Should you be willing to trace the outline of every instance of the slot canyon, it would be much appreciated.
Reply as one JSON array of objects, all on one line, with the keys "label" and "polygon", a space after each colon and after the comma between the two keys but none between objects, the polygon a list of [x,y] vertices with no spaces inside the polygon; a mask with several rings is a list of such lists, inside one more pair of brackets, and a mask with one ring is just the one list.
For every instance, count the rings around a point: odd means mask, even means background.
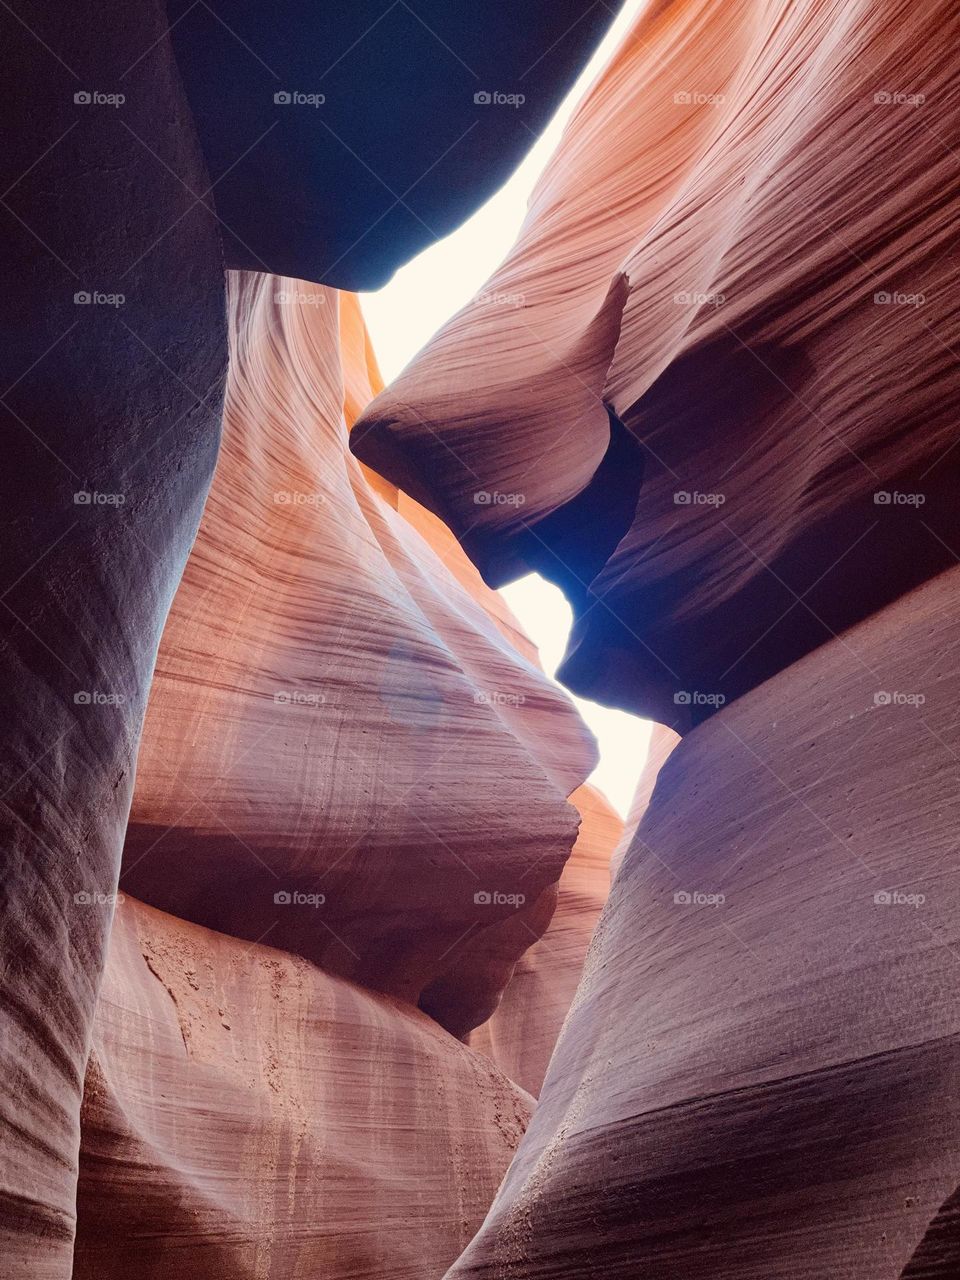
[{"label": "slot canyon", "polygon": [[[0,1275],[21,1280],[960,1280],[960,7],[955,0],[349,0],[78,0],[2,2],[5,340],[0,351],[4,445],[0,606],[0,959]],[[564,596],[573,622],[557,672],[515,595],[534,575]],[[528,199],[499,252],[490,211],[529,172]],[[586,721],[603,708],[650,736],[596,739]],[[391,295],[399,360],[387,371],[374,315]],[[604,781],[613,763],[626,769],[633,800],[621,805]],[[433,299],[416,266],[442,250]]]}]

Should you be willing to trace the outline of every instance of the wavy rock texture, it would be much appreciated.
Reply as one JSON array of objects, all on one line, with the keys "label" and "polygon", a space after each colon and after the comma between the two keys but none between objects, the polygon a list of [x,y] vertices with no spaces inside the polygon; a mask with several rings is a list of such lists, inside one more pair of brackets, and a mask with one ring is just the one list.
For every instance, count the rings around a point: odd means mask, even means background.
[{"label": "wavy rock texture", "polygon": [[955,848],[960,801],[956,598],[960,573],[955,567],[721,711],[682,740],[668,760],[604,911],[581,984],[544,1083],[539,1108],[483,1229],[449,1277],[648,1277],[652,1280],[846,1276],[853,1280],[896,1280],[901,1274],[949,1277],[957,1248],[955,1194],[960,1185],[960,1002],[957,997],[960,894]]},{"label": "wavy rock texture", "polygon": [[128,899],[117,908],[84,1096],[75,1280],[216,1276],[270,1280],[438,1277],[475,1233],[527,1122],[532,1101],[483,1057],[466,1048],[419,1011],[324,973],[298,957],[208,931]]},{"label": "wavy rock texture", "polygon": [[576,844],[559,880],[557,908],[546,932],[520,958],[493,1017],[470,1034],[469,1045],[491,1057],[510,1079],[536,1096],[540,1090],[549,1061],[579,982],[590,940],[609,892],[611,856],[622,836],[624,823],[603,796],[590,785],[581,786],[570,798],[581,814],[582,823]]},{"label": "wavy rock texture", "polygon": [[[326,969],[426,1008],[459,1036],[489,1016],[517,958],[547,928],[559,876],[576,834],[577,814],[564,801],[591,768],[595,754],[588,734],[566,697],[514,649],[479,600],[491,594],[464,565],[474,590],[463,589],[382,488],[376,492],[347,451],[345,418],[376,374],[350,302],[344,305],[349,375],[342,379],[336,292],[279,277],[238,276],[230,281],[232,353],[221,456],[201,527],[164,633],[146,719],[121,881],[124,890],[182,918],[303,955]],[[449,559],[456,543],[439,541]]]},{"label": "wavy rock texture", "polygon": [[[579,615],[561,677],[576,690],[679,727],[696,722],[953,562],[960,526],[956,500],[960,266],[951,246],[958,209],[952,143],[960,124],[960,12],[951,0],[916,5],[840,0],[675,0],[649,6],[574,116],[536,189],[516,247],[472,305],[461,311],[364,415],[353,436],[354,451],[445,517],[493,584],[535,567],[564,586]],[[501,500],[477,505],[484,490]]]},{"label": "wavy rock texture", "polygon": [[[145,725],[123,881],[189,917],[218,924],[217,933],[128,898],[118,908],[84,1095],[75,1277],[202,1275],[281,1277],[441,1276],[477,1230],[529,1118],[533,1100],[500,1070],[412,1006],[415,999],[462,1036],[491,1009],[517,960],[548,927],[576,818],[562,795],[593,763],[588,736],[569,703],[536,668],[536,652],[439,521],[346,454],[346,427],[381,383],[355,298],[287,279],[236,277],[230,288],[233,353],[221,456],[201,529],[165,632]],[[587,787],[572,796],[586,818],[560,886],[560,940],[580,925],[552,999],[544,1064],[576,982],[600,894],[578,908],[570,890],[615,843],[615,817]],[[301,901],[275,902],[277,892],[306,895]],[[528,900],[498,905],[496,893]]]},{"label": "wavy rock texture", "polygon": [[[501,594],[488,588],[448,527],[432,513],[379,474],[361,464],[361,471],[368,484],[417,530],[442,562],[444,567],[482,606],[510,642],[529,662],[540,668],[539,650],[519,625]],[[364,409],[383,389],[383,380],[366,329],[357,295],[341,291],[339,295],[341,360],[344,385],[344,416],[348,428],[352,428]]]}]

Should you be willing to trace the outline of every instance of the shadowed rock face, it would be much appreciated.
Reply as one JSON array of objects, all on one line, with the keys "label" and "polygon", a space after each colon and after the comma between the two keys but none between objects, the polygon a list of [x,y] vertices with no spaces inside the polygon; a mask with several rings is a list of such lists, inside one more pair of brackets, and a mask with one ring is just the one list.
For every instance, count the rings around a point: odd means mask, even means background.
[{"label": "shadowed rock face", "polygon": [[[351,440],[358,457],[403,482],[449,522],[492,584],[535,566],[565,586],[578,615],[561,677],[580,691],[691,732],[670,753],[626,851],[540,1093],[540,1107],[482,1230],[448,1275],[483,1280],[600,1276],[679,1280],[950,1275],[955,1270],[960,1012],[957,1004],[956,741],[957,451],[956,160],[950,149],[960,115],[956,6],[721,3],[651,5],[580,107],[535,192],[516,248],[481,293],[362,415]],[[639,447],[616,468],[620,423]],[[626,522],[623,509],[631,483],[639,496]]]},{"label": "shadowed rock face", "polygon": [[[447,518],[492,584],[535,566],[564,585],[579,615],[560,677],[579,692],[684,727],[701,719],[950,564],[960,539],[956,449],[959,266],[951,248],[957,211],[955,137],[960,116],[955,4],[778,3],[678,2],[650,6],[577,111],[534,193],[517,245],[484,289],[365,413],[352,438],[357,456],[390,475],[419,478],[418,497]],[[579,502],[603,483],[612,411],[643,448],[618,470],[607,511],[592,493],[593,529],[584,530]],[[625,520],[619,501],[625,468],[632,468],[640,497]],[[481,489],[525,499],[477,506]],[[600,567],[590,566],[590,549],[613,543]]]},{"label": "shadowed rock face", "polygon": [[[432,236],[450,230],[507,173],[535,132],[610,18],[604,6],[581,4],[483,5],[448,14],[430,3],[271,6],[77,0],[66,6],[19,0],[1,11],[4,71],[0,108],[11,125],[0,162],[5,312],[0,373],[5,438],[0,589],[0,835],[4,849],[0,1063],[6,1088],[0,1101],[0,1247],[9,1276],[64,1277],[71,1267],[80,1095],[129,802],[141,722],[163,623],[193,539],[216,458],[227,352],[223,261],[321,278],[379,281]],[[330,91],[332,108],[322,126],[313,107],[273,101],[279,80],[291,92]],[[527,93],[524,109],[472,101],[480,89]],[[456,99],[445,112],[437,105],[454,91],[444,59],[457,68]],[[326,66],[329,82],[311,83]],[[363,165],[379,168],[385,187]]]},{"label": "shadowed rock face", "polygon": [[443,0],[352,0],[346,5],[284,0],[265,10],[259,0],[223,0],[215,6],[171,0],[172,41],[198,127],[224,232],[228,265],[279,272],[350,288],[378,288],[401,262],[457,226],[500,186],[533,142],[609,24],[614,8],[586,0],[470,0],[452,5]]},{"label": "shadowed rock face", "polygon": [[532,1101],[484,1058],[470,1051],[414,1009],[324,973],[295,956],[207,931],[128,899],[117,908],[85,1088],[74,1278],[88,1280],[134,1275],[149,1280],[178,1276],[257,1277],[261,1280],[338,1280],[386,1273],[411,1280],[441,1275],[476,1231],[528,1120]]},{"label": "shadowed rock face", "polygon": [[[860,1280],[896,1280],[901,1274],[947,1276],[956,1250],[956,1217],[950,1201],[960,1183],[960,1015],[956,1001],[960,906],[955,848],[960,813],[956,602],[960,573],[956,567],[804,659],[695,729],[671,753],[604,909],[582,980],[541,1091],[539,1108],[484,1227],[449,1277],[648,1276],[653,1280],[847,1276]],[[876,695],[911,691],[911,703]]]},{"label": "shadowed rock face", "polygon": [[74,92],[108,88],[149,43],[163,43],[168,19],[162,5],[107,3],[60,6],[16,4],[20,23],[4,10],[0,110],[9,123],[0,160],[0,256],[4,285],[0,380],[3,451],[0,520],[0,845],[2,852],[0,1051],[0,1254],[4,1276],[39,1280],[70,1275],[81,1091],[129,802],[141,722],[163,621],[189,551],[216,458],[226,357],[223,277],[216,224],[162,169],[166,164],[199,189],[207,182],[190,115],[170,59],[151,62],[122,111],[74,102]]}]

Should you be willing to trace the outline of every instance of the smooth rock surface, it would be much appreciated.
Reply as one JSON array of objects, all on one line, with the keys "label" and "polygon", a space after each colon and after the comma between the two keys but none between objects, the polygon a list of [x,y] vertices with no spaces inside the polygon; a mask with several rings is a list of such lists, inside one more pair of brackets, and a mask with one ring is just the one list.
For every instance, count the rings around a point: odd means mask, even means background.
[{"label": "smooth rock surface", "polygon": [[219,1276],[234,1280],[352,1280],[384,1276],[422,1280],[439,1277],[476,1230],[527,1122],[533,1102],[486,1059],[468,1049],[417,1010],[324,973],[300,958],[262,945],[251,945],[173,918],[129,898],[118,907],[95,1027],[84,1098],[75,1280]]},{"label": "smooth rock surface", "polygon": [[[516,247],[470,305],[457,314],[364,415],[351,441],[357,454],[444,517],[494,586],[534,568],[563,585],[578,617],[560,678],[583,695],[688,727],[952,563],[960,539],[957,352],[960,348],[960,262],[952,248],[958,211],[954,141],[960,132],[960,9],[950,0],[908,6],[896,0],[676,0],[645,6],[632,31],[575,112],[533,195]],[[503,499],[477,505],[483,491]]]},{"label": "smooth rock surface", "polygon": [[960,802],[956,599],[960,569],[955,567],[724,709],[683,739],[667,762],[600,921],[586,970],[543,1086],[538,1110],[481,1233],[447,1275],[502,1280],[595,1276],[671,1280],[822,1280],[896,1280],[903,1274],[948,1277],[957,1246],[956,1192],[960,1185],[960,876],[955,855]]}]

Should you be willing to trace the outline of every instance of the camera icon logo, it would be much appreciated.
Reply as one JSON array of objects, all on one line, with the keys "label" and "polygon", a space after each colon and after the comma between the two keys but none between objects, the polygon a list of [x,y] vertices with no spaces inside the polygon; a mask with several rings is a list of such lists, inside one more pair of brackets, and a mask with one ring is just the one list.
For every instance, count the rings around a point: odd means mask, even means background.
[{"label": "camera icon logo", "polygon": [[92,696],[90,692],[86,691],[79,691],[74,694],[73,702],[77,705],[90,705],[92,702]]},{"label": "camera icon logo", "polygon": [[76,491],[73,496],[73,502],[77,505],[91,505],[92,501],[92,494],[88,491]]},{"label": "camera icon logo", "polygon": [[73,300],[76,305],[90,305],[92,301],[92,296],[90,292],[82,290],[75,292]]},{"label": "camera icon logo", "polygon": [[692,700],[690,692],[682,690],[675,692],[673,701],[677,705],[690,705]]},{"label": "camera icon logo", "polygon": [[81,891],[74,894],[73,899],[75,904],[80,905],[90,905],[93,901],[92,895],[86,891]]},{"label": "camera icon logo", "polygon": [[285,105],[290,104],[292,100],[292,94],[288,91],[278,91],[274,93],[273,98],[274,103],[280,105]]},{"label": "camera icon logo", "polygon": [[687,891],[678,891],[674,893],[673,898],[674,903],[678,905],[690,905],[692,901],[692,895]]},{"label": "camera icon logo", "polygon": [[474,503],[477,505],[490,505],[492,500],[491,494],[487,491],[481,491],[474,492]]},{"label": "camera icon logo", "polygon": [[274,903],[278,905],[287,905],[291,903],[292,899],[289,891],[277,891],[273,896]]},{"label": "camera icon logo", "polygon": [[492,901],[492,894],[488,891],[477,891],[474,895],[474,903],[478,905],[489,905]]},{"label": "camera icon logo", "polygon": [[492,103],[492,94],[488,91],[479,91],[474,94],[473,100],[476,105],[486,105]]},{"label": "camera icon logo", "polygon": [[877,491],[874,495],[874,503],[877,505],[890,505],[892,500],[890,491]]},{"label": "camera icon logo", "polygon": [[88,91],[78,91],[74,93],[73,98],[74,103],[80,105],[87,105],[91,103],[92,99],[91,93]]},{"label": "camera icon logo", "polygon": [[874,704],[877,706],[883,706],[890,705],[892,701],[892,694],[886,691],[878,691],[874,696]]},{"label": "camera icon logo", "polygon": [[874,894],[873,900],[876,905],[891,905],[893,900],[892,895],[889,891],[879,891]]},{"label": "camera icon logo", "polygon": [[691,502],[691,494],[686,491],[679,491],[674,493],[673,498],[675,505],[689,505]]}]

